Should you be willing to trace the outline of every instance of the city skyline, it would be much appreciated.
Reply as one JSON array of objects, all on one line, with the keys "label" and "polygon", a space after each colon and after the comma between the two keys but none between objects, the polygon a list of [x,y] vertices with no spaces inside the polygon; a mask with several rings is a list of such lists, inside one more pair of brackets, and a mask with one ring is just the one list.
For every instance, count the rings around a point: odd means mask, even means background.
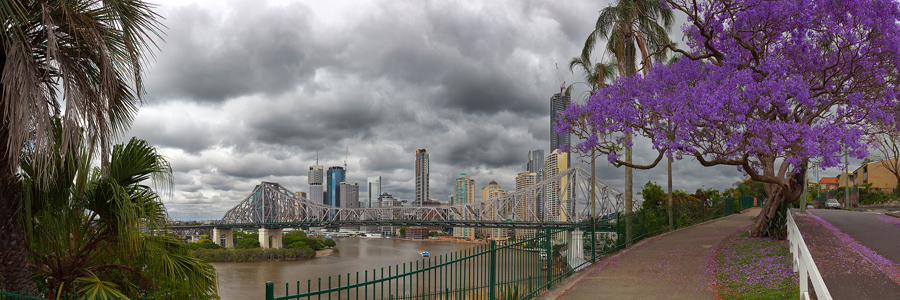
[{"label": "city skyline", "polygon": [[[297,2],[277,0],[261,1],[222,1],[161,0],[157,9],[167,29],[146,69],[146,97],[129,131],[121,136],[145,139],[170,161],[174,175],[173,190],[161,199],[174,220],[218,219],[262,181],[278,182],[293,191],[308,191],[308,169],[317,159],[323,167],[350,165],[346,181],[365,183],[368,176],[382,176],[382,189],[401,199],[415,200],[414,151],[428,148],[430,159],[429,198],[446,202],[457,174],[464,172],[478,182],[497,181],[502,187],[513,186],[516,174],[522,172],[528,150],[541,149],[550,154],[550,100],[562,84],[575,84],[572,101],[579,102],[586,89],[579,69],[573,74],[565,66],[572,57],[578,56],[600,10],[613,1],[524,2],[506,1],[445,3],[374,1]],[[734,167],[705,168],[688,158],[673,163],[674,189],[727,188],[742,176]],[[597,161],[598,177],[622,189],[624,170],[612,168],[603,156]],[[649,170],[635,170],[635,190],[648,181],[666,183],[664,166]],[[646,163],[652,152],[646,141],[637,140],[634,149],[635,162]],[[673,30],[672,40],[682,41],[681,31]],[[673,28],[679,28],[685,18],[677,19]],[[831,170],[819,174],[833,176],[839,172]],[[571,164],[580,163],[574,154]]]}]

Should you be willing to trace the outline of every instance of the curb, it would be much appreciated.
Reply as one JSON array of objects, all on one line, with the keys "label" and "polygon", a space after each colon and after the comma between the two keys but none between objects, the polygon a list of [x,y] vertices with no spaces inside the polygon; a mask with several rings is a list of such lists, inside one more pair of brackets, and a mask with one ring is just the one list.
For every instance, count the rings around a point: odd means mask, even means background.
[{"label": "curb", "polygon": [[884,215],[891,216],[891,217],[900,218],[900,212],[886,212],[888,213],[884,213]]},{"label": "curb", "polygon": [[[534,299],[543,300],[555,300],[567,294],[574,286],[582,281],[588,275],[600,269],[588,269],[592,267],[598,266],[601,262],[605,264],[615,260],[621,256],[626,254],[632,250],[637,248],[673,233],[698,226],[703,225],[722,220],[725,217],[721,217],[686,227],[680,228],[657,235],[653,237],[644,239],[626,248],[611,255],[598,257],[597,262],[586,266],[581,270],[563,280],[552,289],[544,292]],[[751,207],[740,212],[740,214],[745,214]]]}]

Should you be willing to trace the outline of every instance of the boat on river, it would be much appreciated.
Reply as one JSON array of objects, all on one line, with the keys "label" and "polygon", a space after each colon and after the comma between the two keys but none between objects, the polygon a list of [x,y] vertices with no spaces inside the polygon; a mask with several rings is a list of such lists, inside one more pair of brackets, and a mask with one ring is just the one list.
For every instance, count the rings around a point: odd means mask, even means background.
[{"label": "boat on river", "polygon": [[424,251],[421,253],[423,257],[429,257],[430,254],[428,253],[430,252]]}]

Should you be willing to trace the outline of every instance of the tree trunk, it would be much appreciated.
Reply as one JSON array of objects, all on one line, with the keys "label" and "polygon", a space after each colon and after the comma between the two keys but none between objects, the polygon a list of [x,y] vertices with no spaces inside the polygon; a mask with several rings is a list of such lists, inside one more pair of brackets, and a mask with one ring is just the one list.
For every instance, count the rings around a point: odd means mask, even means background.
[{"label": "tree trunk", "polygon": [[28,268],[26,252],[24,231],[20,217],[20,202],[18,198],[20,189],[17,176],[15,172],[16,168],[11,166],[8,148],[9,133],[7,126],[0,124],[0,277],[0,282],[6,285],[19,286],[24,291],[25,286],[33,290],[35,286],[31,279],[31,274]]},{"label": "tree trunk", "polygon": [[764,175],[771,175],[786,178],[786,184],[778,184],[766,182],[764,187],[767,197],[761,211],[752,227],[751,234],[752,237],[767,237],[782,238],[786,237],[786,226],[787,206],[800,198],[802,191],[803,179],[806,174],[805,162],[801,167],[801,171],[798,174],[793,171],[786,172],[786,167],[782,165],[782,170],[776,175],[774,171],[774,158],[766,158],[761,160]]},{"label": "tree trunk", "polygon": [[667,172],[667,212],[669,217],[669,221],[668,225],[670,230],[674,230],[674,214],[673,207],[672,174],[672,160],[667,158],[667,163],[668,167]]}]

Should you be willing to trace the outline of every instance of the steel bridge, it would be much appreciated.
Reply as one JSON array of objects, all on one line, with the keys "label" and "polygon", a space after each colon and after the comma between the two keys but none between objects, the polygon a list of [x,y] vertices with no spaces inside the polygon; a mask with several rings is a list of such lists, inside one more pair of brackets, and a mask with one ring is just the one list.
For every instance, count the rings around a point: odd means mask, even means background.
[{"label": "steel bridge", "polygon": [[[589,222],[592,214],[591,180],[595,185],[594,209],[593,214],[600,219],[611,217],[625,210],[624,192],[593,176],[578,164],[567,170],[524,188],[518,189],[503,196],[471,203],[436,206],[405,206],[358,208],[340,208],[312,202],[273,182],[263,182],[256,186],[252,192],[237,205],[225,213],[222,219],[207,225],[185,226],[173,226],[171,230],[185,233],[206,229],[257,228],[266,229],[309,227],[374,226],[418,226],[516,228],[551,228],[570,227]],[[639,207],[643,200],[635,197],[634,206]]]}]

